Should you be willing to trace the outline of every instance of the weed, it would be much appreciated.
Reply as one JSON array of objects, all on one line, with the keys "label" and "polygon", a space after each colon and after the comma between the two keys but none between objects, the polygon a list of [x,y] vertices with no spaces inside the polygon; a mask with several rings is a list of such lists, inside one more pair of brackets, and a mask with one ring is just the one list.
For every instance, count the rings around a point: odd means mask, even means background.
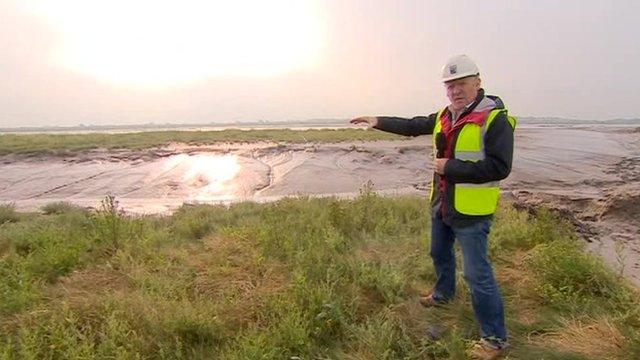
[{"label": "weed", "polygon": [[9,204],[0,204],[0,225],[11,222],[16,222],[20,220],[20,216],[19,215],[15,210],[15,205],[11,203]]},{"label": "weed", "polygon": [[124,232],[127,224],[126,216],[120,207],[114,196],[108,194],[101,202],[101,208],[92,216],[94,229],[98,242],[105,245],[113,250],[119,247],[125,235]]}]

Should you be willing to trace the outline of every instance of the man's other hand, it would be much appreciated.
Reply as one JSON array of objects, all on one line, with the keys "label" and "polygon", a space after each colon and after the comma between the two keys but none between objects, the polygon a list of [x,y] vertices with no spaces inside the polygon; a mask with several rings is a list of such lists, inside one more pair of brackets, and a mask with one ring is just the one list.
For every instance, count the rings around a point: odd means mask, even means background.
[{"label": "man's other hand", "polygon": [[435,171],[437,174],[444,175],[444,172],[446,164],[449,159],[447,158],[436,158],[435,161]]},{"label": "man's other hand", "polygon": [[369,128],[374,127],[378,124],[378,121],[376,117],[366,116],[355,118],[351,120],[350,121],[351,124],[367,124]]}]

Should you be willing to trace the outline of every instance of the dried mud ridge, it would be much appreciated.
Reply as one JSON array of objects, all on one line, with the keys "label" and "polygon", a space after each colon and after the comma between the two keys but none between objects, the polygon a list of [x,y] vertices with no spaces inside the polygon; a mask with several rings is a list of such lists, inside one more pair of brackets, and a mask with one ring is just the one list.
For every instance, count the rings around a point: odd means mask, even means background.
[{"label": "dried mud ridge", "polygon": [[608,180],[588,179],[573,185],[567,183],[567,187],[574,186],[593,187],[601,189],[602,196],[596,197],[585,197],[555,194],[542,194],[524,190],[512,190],[512,196],[516,201],[515,206],[532,211],[542,205],[556,211],[575,225],[580,232],[586,235],[599,233],[596,230],[598,223],[605,221],[612,221],[633,222],[637,221],[640,215],[640,156],[638,157],[628,157],[605,169],[604,173],[614,175],[617,179]]}]

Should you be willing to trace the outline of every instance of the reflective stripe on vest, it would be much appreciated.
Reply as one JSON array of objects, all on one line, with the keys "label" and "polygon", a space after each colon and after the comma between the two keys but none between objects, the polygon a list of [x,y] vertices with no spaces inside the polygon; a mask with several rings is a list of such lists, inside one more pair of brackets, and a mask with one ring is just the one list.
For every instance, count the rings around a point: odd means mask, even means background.
[{"label": "reflective stripe on vest", "polygon": [[[436,140],[436,135],[441,132],[442,127],[441,124],[441,117],[445,109],[441,109],[437,114],[436,121],[434,128],[433,135],[432,133],[433,153],[433,159],[437,158],[437,148],[435,138]],[[434,176],[431,187],[430,198],[430,202],[434,200],[433,199],[435,195],[435,176]]]},{"label": "reflective stripe on vest", "polygon": [[[489,215],[494,213],[497,207],[500,193],[499,181],[478,184],[470,183],[459,183],[451,184],[454,188],[453,198],[454,198],[454,209],[461,214],[474,216]],[[482,127],[474,123],[466,123],[459,132],[456,141],[454,151],[454,158],[466,161],[476,162],[485,159],[484,138],[486,133],[498,114],[504,111],[506,115],[506,109],[497,109],[491,111],[488,116]],[[434,158],[436,153],[435,139],[438,133],[442,131],[441,119],[444,109],[437,114],[436,124],[434,128],[433,136]],[[511,126],[515,129],[517,119],[507,114],[507,118]],[[434,184],[432,184],[431,198],[432,200],[435,193]]]}]

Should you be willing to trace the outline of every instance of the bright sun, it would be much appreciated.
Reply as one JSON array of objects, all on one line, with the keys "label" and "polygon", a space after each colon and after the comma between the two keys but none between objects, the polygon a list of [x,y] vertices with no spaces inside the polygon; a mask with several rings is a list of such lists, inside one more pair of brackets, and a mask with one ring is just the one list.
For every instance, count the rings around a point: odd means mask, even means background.
[{"label": "bright sun", "polygon": [[33,0],[29,9],[49,20],[60,34],[60,42],[53,59],[64,67],[114,83],[146,86],[171,85],[218,76],[270,76],[315,65],[323,47],[324,30],[315,0],[183,0],[179,1],[159,0]]}]

